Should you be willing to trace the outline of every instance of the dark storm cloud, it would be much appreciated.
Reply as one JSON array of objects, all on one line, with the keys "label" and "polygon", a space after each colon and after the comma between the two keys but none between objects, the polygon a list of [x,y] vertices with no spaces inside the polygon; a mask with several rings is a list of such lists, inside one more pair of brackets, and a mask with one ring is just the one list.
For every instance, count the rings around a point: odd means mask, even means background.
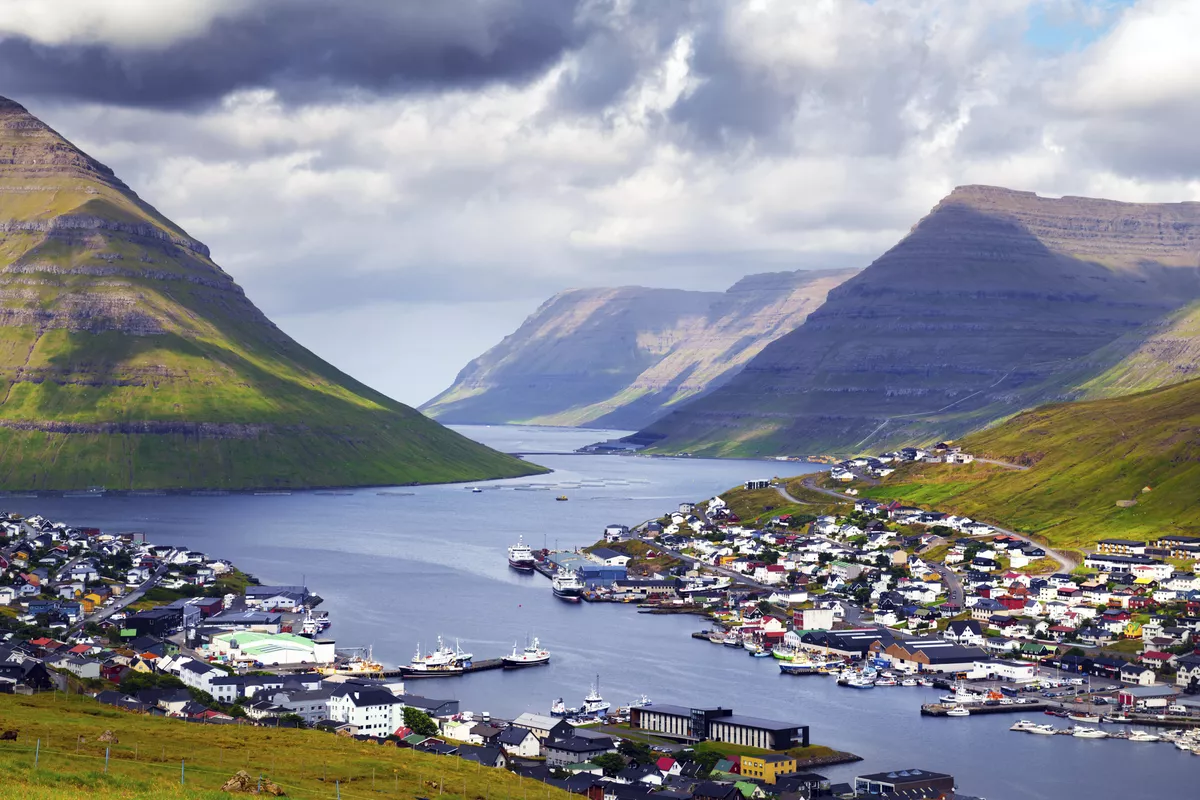
[{"label": "dark storm cloud", "polygon": [[581,0],[336,0],[263,0],[241,16],[217,19],[203,34],[156,49],[124,48],[102,44],[43,45],[17,35],[0,39],[0,85],[16,96],[39,95],[142,107],[183,108],[206,105],[236,90],[264,87],[275,89],[285,101],[306,101],[349,90],[378,94],[477,86],[496,81],[520,82],[535,77],[588,38],[589,22],[576,16]]}]

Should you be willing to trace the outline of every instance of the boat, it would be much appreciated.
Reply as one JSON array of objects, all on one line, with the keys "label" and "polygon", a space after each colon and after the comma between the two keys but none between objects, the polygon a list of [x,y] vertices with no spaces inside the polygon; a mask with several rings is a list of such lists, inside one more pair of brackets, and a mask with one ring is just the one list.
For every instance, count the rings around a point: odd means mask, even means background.
[{"label": "boat", "polygon": [[1060,718],[1065,718],[1068,716],[1066,712],[1058,709],[1045,709],[1044,714]]},{"label": "boat", "polygon": [[1043,724],[1035,724],[1028,728],[1027,728],[1025,732],[1038,735],[1056,735],[1059,731],[1051,725]]},{"label": "boat", "polygon": [[1139,742],[1156,742],[1161,741],[1161,737],[1141,730],[1136,730],[1129,733],[1127,737],[1128,741]]},{"label": "boat", "polygon": [[552,589],[555,596],[570,602],[580,602],[584,587],[574,571],[560,567],[552,579]]},{"label": "boat", "polygon": [[309,638],[313,638],[319,633],[320,629],[317,621],[309,611],[303,619],[299,635]]},{"label": "boat", "polygon": [[918,679],[912,678],[908,678],[901,681],[900,685],[906,687],[915,687],[919,685]]},{"label": "boat", "polygon": [[567,501],[569,498],[565,495],[560,495],[556,497],[557,502],[558,501]]},{"label": "boat", "polygon": [[970,710],[964,706],[956,706],[946,712],[947,716],[958,717],[965,717],[970,715]]},{"label": "boat", "polygon": [[599,692],[599,678],[597,674],[596,679],[589,692],[584,699],[584,704],[580,710],[581,714],[598,716],[608,711],[610,707],[610,703],[604,700]]},{"label": "boat", "polygon": [[844,685],[856,689],[873,689],[875,686],[875,680],[866,676],[860,675],[855,675],[846,680]]},{"label": "boat", "polygon": [[779,668],[782,674],[793,675],[807,675],[818,674],[818,665],[809,661],[795,661],[791,662],[783,662],[779,664]]},{"label": "boat", "polygon": [[341,660],[332,665],[326,665],[317,668],[317,672],[326,675],[341,675],[367,677],[380,677],[384,669],[382,664],[373,660],[372,649],[368,648],[365,654],[357,653],[347,659]]},{"label": "boat", "polygon": [[550,715],[556,717],[565,717],[572,716],[578,713],[580,709],[566,707],[564,699],[560,697],[552,705]]},{"label": "boat", "polygon": [[727,633],[723,641],[723,645],[727,647],[740,648],[743,646],[743,641],[741,635],[736,632],[730,631],[732,632]]},{"label": "boat", "polygon": [[768,658],[772,656],[772,653],[768,650],[760,647],[750,653],[750,655],[755,658]]},{"label": "boat", "polygon": [[106,488],[102,486],[92,486],[82,490],[69,490],[63,492],[63,498],[88,498],[103,497],[106,493]]},{"label": "boat", "polygon": [[471,490],[472,493],[482,493],[483,491],[481,488],[477,487],[473,487]]},{"label": "boat", "polygon": [[875,685],[883,687],[892,686],[897,686],[898,682],[894,678],[890,677],[883,677],[876,680]]},{"label": "boat", "polygon": [[797,651],[792,648],[780,644],[772,648],[771,653],[774,658],[786,661],[793,661],[797,656]]},{"label": "boat", "polygon": [[548,663],[550,659],[550,652],[541,648],[539,640],[535,637],[532,642],[528,642],[522,651],[519,653],[515,642],[511,654],[502,658],[504,669],[534,666]]},{"label": "boat", "polygon": [[1025,732],[1036,726],[1036,724],[1029,720],[1022,719],[1013,724],[1010,728],[1011,731],[1016,731]]},{"label": "boat", "polygon": [[726,577],[722,577],[711,583],[701,579],[690,579],[677,592],[682,595],[723,590],[731,586],[733,582],[732,578]]},{"label": "boat", "polygon": [[760,646],[752,637],[747,636],[743,638],[742,645],[744,649],[752,653],[760,648]]},{"label": "boat", "polygon": [[1096,714],[1078,713],[1068,713],[1067,718],[1076,722],[1097,724],[1101,722],[1100,716]]},{"label": "boat", "polygon": [[724,634],[720,631],[714,630],[708,634],[706,638],[712,643],[717,644],[722,644],[724,640]]},{"label": "boat", "polygon": [[1097,739],[1108,738],[1108,734],[1098,729],[1082,726],[1075,726],[1070,734],[1077,738],[1082,738]]},{"label": "boat", "polygon": [[536,562],[531,548],[523,542],[523,537],[519,536],[518,543],[508,548],[507,553],[509,566],[519,571],[526,572],[533,572]]}]

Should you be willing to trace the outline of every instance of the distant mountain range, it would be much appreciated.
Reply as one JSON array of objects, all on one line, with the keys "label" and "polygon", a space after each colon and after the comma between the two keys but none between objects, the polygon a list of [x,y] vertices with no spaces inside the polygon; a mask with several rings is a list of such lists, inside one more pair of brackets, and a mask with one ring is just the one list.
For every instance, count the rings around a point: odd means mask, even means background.
[{"label": "distant mountain range", "polygon": [[236,488],[330,486],[439,482],[531,474],[541,468],[491,450],[450,431],[342,373],[293,341],[258,310],[234,281],[211,260],[208,249],[137,196],[105,166],[86,155],[15,102],[0,97],[0,487],[5,489],[138,488]]},{"label": "distant mountain range", "polygon": [[900,242],[856,276],[830,292],[827,302],[795,330],[773,342],[722,386],[646,427],[635,438],[662,451],[711,455],[766,455],[863,452],[907,442],[955,437],[1041,403],[1125,394],[1189,379],[1200,364],[1200,203],[1138,204],[1072,197],[1053,199],[995,187],[966,186],[948,195]]},{"label": "distant mountain range", "polygon": [[833,288],[855,275],[856,270],[802,271],[750,275],[723,293],[635,287],[569,290],[553,297],[499,344],[464,367],[451,387],[421,407],[427,414],[447,423],[518,423],[638,429],[671,410],[722,385],[772,341],[797,328]]}]

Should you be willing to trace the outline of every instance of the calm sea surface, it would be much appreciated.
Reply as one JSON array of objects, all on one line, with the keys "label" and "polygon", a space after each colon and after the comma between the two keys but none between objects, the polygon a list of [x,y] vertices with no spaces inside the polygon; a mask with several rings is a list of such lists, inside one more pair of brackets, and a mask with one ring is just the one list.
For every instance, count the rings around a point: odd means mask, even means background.
[{"label": "calm sea surface", "polygon": [[822,771],[838,781],[866,772],[914,767],[956,774],[961,791],[989,798],[1074,798],[1195,797],[1200,759],[1168,745],[1036,736],[1007,731],[1016,715],[933,720],[919,716],[919,705],[939,693],[919,688],[844,689],[825,678],[782,676],[773,659],[751,659],[744,653],[688,637],[704,625],[695,617],[638,615],[631,605],[569,605],[553,598],[546,578],[515,573],[507,567],[505,550],[521,534],[530,545],[566,548],[594,543],[607,523],[633,524],[658,515],[684,500],[699,500],[749,479],[797,473],[816,466],[754,461],[683,460],[570,454],[577,447],[618,433],[565,431],[538,428],[465,426],[461,432],[506,452],[560,452],[530,458],[556,471],[548,476],[485,483],[480,494],[459,485],[265,496],[9,499],[6,509],[111,530],[144,530],[154,542],[184,544],[233,561],[267,583],[301,583],[323,596],[334,623],[329,633],[339,647],[372,646],[377,659],[399,665],[440,635],[480,657],[496,657],[533,634],[554,654],[548,667],[511,672],[497,670],[455,679],[412,681],[409,689],[425,696],[461,699],[464,708],[510,717],[523,711],[546,712],[555,697],[577,706],[597,674],[606,700],[621,706],[644,694],[662,703],[732,706],[736,711],[811,725],[813,741],[860,754],[866,762]]}]

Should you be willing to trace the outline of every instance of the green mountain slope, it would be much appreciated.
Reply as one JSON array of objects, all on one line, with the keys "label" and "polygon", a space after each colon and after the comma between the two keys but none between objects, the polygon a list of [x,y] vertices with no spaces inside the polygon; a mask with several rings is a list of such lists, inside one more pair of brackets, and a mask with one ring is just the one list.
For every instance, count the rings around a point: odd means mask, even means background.
[{"label": "green mountain slope", "polygon": [[542,305],[516,332],[466,366],[457,377],[454,385],[420,408],[443,422],[523,423],[636,429],[725,382],[772,341],[797,328],[824,300],[829,291],[855,274],[855,270],[801,271],[749,275],[723,293],[635,287],[572,290],[560,293]]},{"label": "green mountain slope", "polygon": [[969,436],[961,442],[970,453],[1031,466],[1021,472],[971,466],[935,465],[906,468],[870,494],[875,496],[912,499],[937,496],[937,507],[987,519],[1041,536],[1054,545],[1077,547],[1108,537],[1151,539],[1166,533],[1200,534],[1200,381],[1192,381],[1143,393],[1110,399],[1052,405],[1029,411],[991,429]]},{"label": "green mountain slope", "polygon": [[285,487],[442,482],[528,474],[540,468],[482,447],[350,378],[297,344],[269,321],[246,297],[240,287],[210,259],[208,249],[139,198],[106,167],[88,157],[17,104],[0,98],[0,488],[73,488],[100,484],[110,488]]}]

